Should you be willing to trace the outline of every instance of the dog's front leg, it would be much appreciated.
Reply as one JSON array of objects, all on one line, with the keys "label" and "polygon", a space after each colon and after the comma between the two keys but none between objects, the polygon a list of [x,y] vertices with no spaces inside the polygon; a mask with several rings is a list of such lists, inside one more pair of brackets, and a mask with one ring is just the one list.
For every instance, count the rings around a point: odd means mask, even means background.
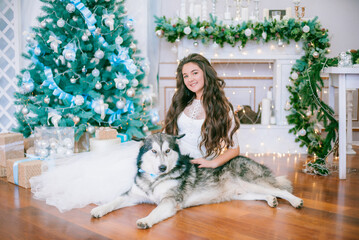
[{"label": "dog's front leg", "polygon": [[135,191],[133,187],[131,190],[126,193],[125,193],[118,197],[114,200],[106,204],[101,205],[91,210],[91,213],[92,217],[99,218],[107,214],[108,213],[121,208],[132,206],[145,201],[145,199],[141,196],[137,194],[135,194]]},{"label": "dog's front leg", "polygon": [[158,205],[147,217],[137,220],[137,227],[141,229],[145,229],[150,228],[155,224],[168,218],[174,215],[177,211],[176,202],[174,198],[165,198],[161,200],[161,201]]}]

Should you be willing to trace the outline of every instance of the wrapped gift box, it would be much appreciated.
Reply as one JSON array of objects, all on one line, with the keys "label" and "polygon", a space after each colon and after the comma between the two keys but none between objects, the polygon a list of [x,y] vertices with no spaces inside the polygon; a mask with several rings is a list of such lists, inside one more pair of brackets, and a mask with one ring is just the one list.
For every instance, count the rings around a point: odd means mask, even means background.
[{"label": "wrapped gift box", "polygon": [[27,137],[29,138],[25,138],[24,141],[24,149],[26,153],[28,149],[34,146],[34,139],[35,141],[34,137]]},{"label": "wrapped gift box", "polygon": [[6,168],[1,166],[0,167],[0,177],[6,177],[7,176],[6,173]]},{"label": "wrapped gift box", "polygon": [[23,158],[25,157],[21,158],[11,159],[7,160],[7,166],[6,170],[7,174],[7,180],[10,182],[25,188],[29,188],[31,187],[29,181],[30,178],[41,174],[41,170],[42,162],[41,160],[34,160],[30,158]]},{"label": "wrapped gift box", "polygon": [[0,166],[5,167],[6,167],[6,160],[9,159],[23,157],[24,155],[24,144],[23,135],[19,133],[0,133]]},{"label": "wrapped gift box", "polygon": [[96,139],[116,139],[117,135],[118,134],[116,129],[114,129],[107,127],[102,127],[98,129],[96,129],[95,136]]},{"label": "wrapped gift box", "polygon": [[117,138],[121,139],[121,142],[125,142],[129,141],[129,138],[127,134],[119,133],[117,134]]},{"label": "wrapped gift box", "polygon": [[70,127],[35,127],[35,139],[34,143],[35,149],[35,155],[45,158],[49,157],[54,158],[62,157],[72,155],[74,151],[74,128]]}]

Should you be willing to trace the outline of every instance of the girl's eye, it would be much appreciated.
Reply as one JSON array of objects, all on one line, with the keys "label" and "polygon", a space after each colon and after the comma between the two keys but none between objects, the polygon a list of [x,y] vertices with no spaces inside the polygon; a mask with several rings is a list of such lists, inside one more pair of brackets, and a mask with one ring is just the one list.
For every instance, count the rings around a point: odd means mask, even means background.
[{"label": "girl's eye", "polygon": [[166,154],[170,152],[170,149],[167,149],[165,152]]},{"label": "girl's eye", "polygon": [[157,154],[157,151],[153,149],[152,148],[152,152],[155,154]]}]

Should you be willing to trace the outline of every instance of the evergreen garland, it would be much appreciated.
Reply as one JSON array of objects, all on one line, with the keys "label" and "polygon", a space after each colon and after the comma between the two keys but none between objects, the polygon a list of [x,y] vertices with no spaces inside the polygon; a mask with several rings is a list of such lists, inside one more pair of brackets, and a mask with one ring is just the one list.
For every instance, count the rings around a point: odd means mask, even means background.
[{"label": "evergreen garland", "polygon": [[308,150],[308,154],[314,154],[314,159],[307,164],[305,171],[320,175],[328,175],[330,171],[326,163],[326,159],[333,151],[337,147],[338,141],[338,122],[334,117],[334,111],[326,104],[322,101],[318,95],[324,85],[324,83],[320,76],[320,72],[327,66],[333,66],[337,64],[337,58],[329,59],[325,57],[330,46],[327,29],[323,28],[316,18],[306,21],[297,21],[294,19],[279,21],[250,22],[245,22],[235,25],[228,25],[218,21],[211,16],[210,21],[201,21],[188,17],[187,21],[180,19],[167,19],[165,16],[161,17],[156,17],[156,36],[163,37],[169,42],[174,42],[186,37],[189,39],[198,40],[204,44],[208,44],[213,41],[222,47],[226,44],[230,44],[233,47],[237,46],[243,49],[248,41],[264,42],[275,41],[282,41],[289,44],[291,40],[303,42],[303,49],[305,53],[293,66],[291,72],[291,80],[294,84],[286,86],[291,95],[285,109],[291,112],[287,117],[288,123],[294,126],[288,131],[296,135],[295,141],[300,142],[300,146],[306,146]]}]

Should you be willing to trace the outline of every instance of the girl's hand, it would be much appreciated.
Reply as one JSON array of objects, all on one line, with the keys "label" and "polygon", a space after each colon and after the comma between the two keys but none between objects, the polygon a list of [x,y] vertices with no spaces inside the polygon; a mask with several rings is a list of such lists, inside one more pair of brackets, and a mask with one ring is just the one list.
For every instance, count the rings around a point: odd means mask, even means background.
[{"label": "girl's hand", "polygon": [[202,168],[214,168],[218,167],[217,163],[216,162],[212,160],[212,161],[204,159],[205,158],[196,158],[198,159],[194,159],[190,161],[192,164],[196,164],[200,165],[197,167]]}]

